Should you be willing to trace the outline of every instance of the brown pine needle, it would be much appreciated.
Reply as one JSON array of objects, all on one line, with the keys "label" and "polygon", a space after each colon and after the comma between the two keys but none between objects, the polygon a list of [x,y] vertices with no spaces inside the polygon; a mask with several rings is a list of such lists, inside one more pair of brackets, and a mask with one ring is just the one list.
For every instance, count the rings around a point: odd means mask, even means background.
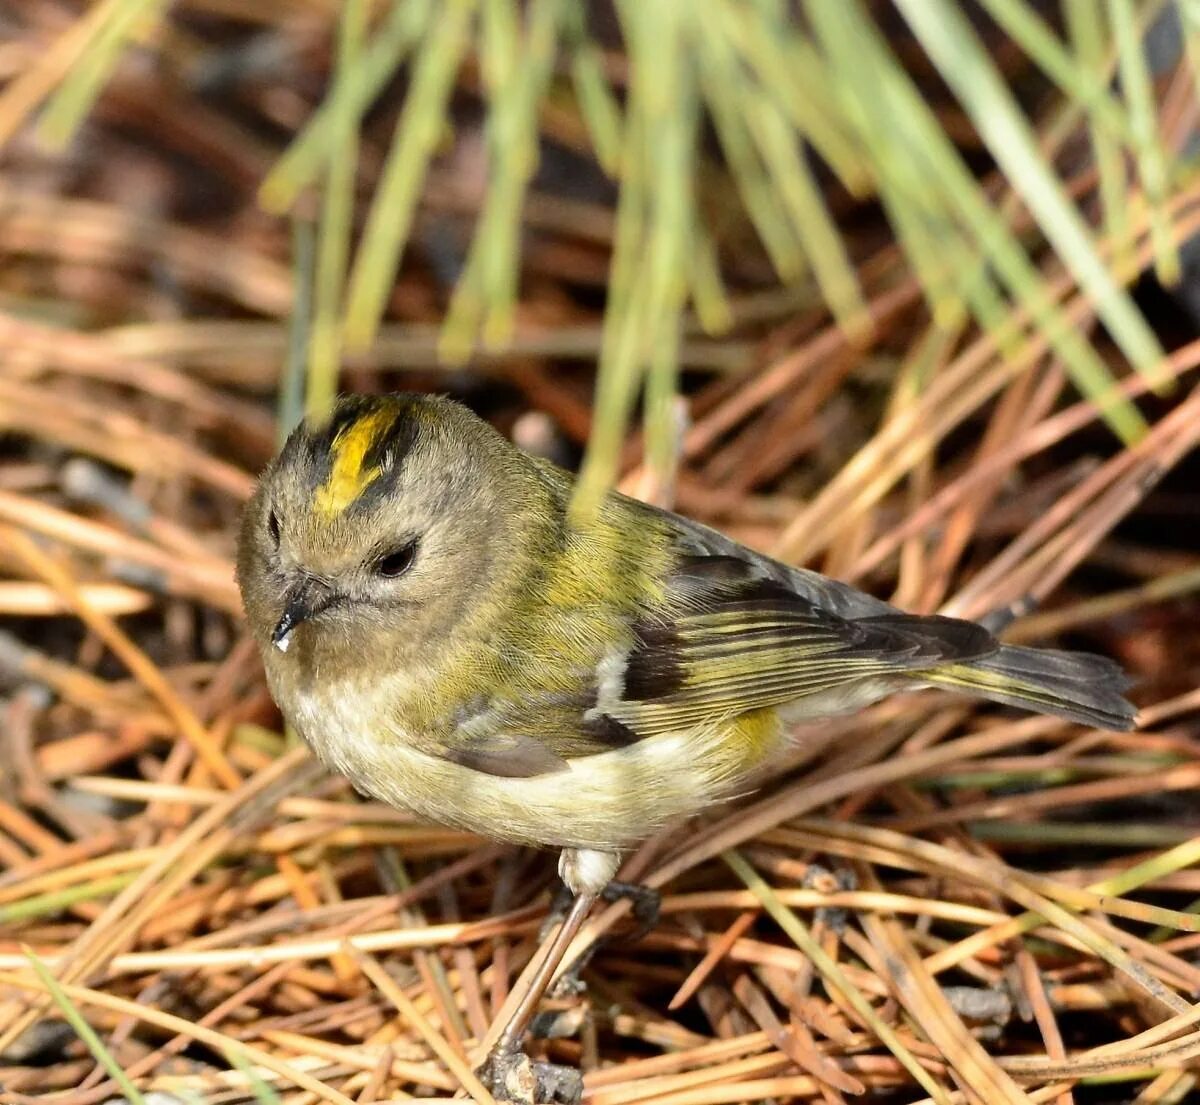
[{"label": "brown pine needle", "polygon": [[410,999],[373,957],[346,941],[344,945],[346,952],[395,1007],[400,1014],[410,1023],[478,1105],[495,1105],[494,1098],[459,1054],[419,1011]]}]

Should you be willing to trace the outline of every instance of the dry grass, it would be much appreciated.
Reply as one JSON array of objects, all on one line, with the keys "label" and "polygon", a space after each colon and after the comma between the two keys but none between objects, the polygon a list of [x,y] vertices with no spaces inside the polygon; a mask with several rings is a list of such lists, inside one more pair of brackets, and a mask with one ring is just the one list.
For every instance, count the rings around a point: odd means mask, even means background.
[{"label": "dry grass", "polygon": [[[732,296],[733,330],[721,342],[688,333],[680,346],[690,395],[674,481],[643,471],[639,441],[628,442],[624,485],[789,558],[817,566],[916,608],[971,616],[1038,605],[1008,631],[1012,640],[1065,641],[1117,656],[1138,678],[1139,731],[1105,734],[925,694],[798,733],[796,763],[759,792],[645,844],[623,875],[663,890],[663,923],[641,943],[609,945],[587,968],[584,994],[557,1000],[545,1055],[582,1066],[591,1105],[709,1105],[770,1099],[835,1104],[865,1093],[903,1102],[1182,1102],[1200,1080],[1200,638],[1196,633],[1200,341],[1189,330],[1160,367],[1179,384],[1164,398],[1124,373],[1152,429],[1128,449],[1100,427],[1095,403],[1078,401],[1030,320],[1013,315],[1009,348],[965,325],[933,325],[894,248],[849,235],[875,336],[859,346],[796,295],[746,286]],[[133,1087],[216,1101],[373,1102],[416,1096],[488,1098],[470,1072],[484,1038],[536,947],[553,865],[362,801],[286,742],[239,622],[230,560],[237,513],[275,439],[264,395],[277,381],[292,300],[288,229],[255,208],[252,189],[270,164],[265,125],[295,126],[303,58],[294,70],[208,96],[125,69],[75,153],[57,160],[18,144],[0,188],[0,571],[0,679],[10,691],[0,735],[0,1101],[102,1102]],[[434,201],[422,209],[425,254],[402,273],[379,346],[347,367],[347,386],[446,388],[467,396],[521,441],[569,458],[586,438],[600,317],[588,304],[603,283],[613,215],[605,203],[541,187],[529,202],[526,280],[513,350],[452,374],[437,369],[438,256],[462,250],[457,215]],[[1074,326],[1095,330],[1090,303],[1047,254],[1041,268]],[[1145,207],[1130,202],[1131,256],[1140,272],[1152,258]],[[1167,136],[1195,126],[1194,98],[1164,98]],[[1172,211],[1181,242],[1200,226],[1200,185]],[[1086,211],[1094,203],[1095,176],[1085,163],[1067,182]],[[621,903],[593,918],[586,939],[623,924]],[[8,66],[35,52],[34,38],[12,42]],[[1022,212],[997,186],[997,202],[1021,228]]]}]

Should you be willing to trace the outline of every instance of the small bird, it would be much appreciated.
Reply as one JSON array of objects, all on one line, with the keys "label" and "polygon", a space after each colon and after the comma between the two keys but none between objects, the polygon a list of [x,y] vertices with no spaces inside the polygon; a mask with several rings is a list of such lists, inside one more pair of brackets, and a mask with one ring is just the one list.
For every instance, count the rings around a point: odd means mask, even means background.
[{"label": "small bird", "polygon": [[286,719],[327,766],[348,776],[358,790],[429,820],[517,844],[561,849],[559,872],[575,899],[528,994],[500,1036],[487,1070],[500,1089],[536,1003],[587,912],[615,876],[622,853],[673,820],[753,785],[788,746],[789,724],[854,712],[894,692],[939,687],[1113,731],[1131,728],[1135,710],[1121,693],[1129,685],[1118,664],[1089,654],[1002,645],[978,623],[937,616],[912,616],[843,583],[772,560],[684,517],[611,492],[585,525],[571,522],[572,475],[547,461],[522,452],[465,407],[441,396],[398,394],[341,397],[328,419],[297,428],[264,473],[244,515],[238,548],[238,580],[272,693]]}]

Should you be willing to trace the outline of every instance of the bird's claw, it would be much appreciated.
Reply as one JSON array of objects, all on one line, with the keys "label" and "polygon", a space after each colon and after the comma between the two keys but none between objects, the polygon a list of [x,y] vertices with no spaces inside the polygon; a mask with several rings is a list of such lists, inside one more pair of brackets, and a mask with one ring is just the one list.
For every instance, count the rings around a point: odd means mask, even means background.
[{"label": "bird's claw", "polygon": [[579,1105],[583,1089],[581,1073],[574,1068],[532,1059],[522,1051],[500,1051],[492,1054],[478,1071],[479,1077],[497,1100],[517,1105]]},{"label": "bird's claw", "polygon": [[634,943],[647,935],[658,923],[661,911],[661,895],[656,889],[639,884],[613,880],[607,885],[602,893],[602,898],[610,903],[626,898],[631,902],[633,915],[638,927],[624,939]]}]

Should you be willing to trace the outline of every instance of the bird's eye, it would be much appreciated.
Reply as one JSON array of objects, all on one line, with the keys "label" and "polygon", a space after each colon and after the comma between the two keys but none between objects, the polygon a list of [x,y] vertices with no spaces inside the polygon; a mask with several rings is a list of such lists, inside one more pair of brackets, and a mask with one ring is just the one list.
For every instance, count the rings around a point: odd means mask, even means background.
[{"label": "bird's eye", "polygon": [[278,517],[275,511],[271,510],[268,515],[267,524],[268,531],[272,541],[277,547],[280,541],[280,526]]},{"label": "bird's eye", "polygon": [[381,557],[374,565],[374,570],[377,575],[386,578],[396,578],[407,572],[414,562],[418,542],[414,539],[403,546]]}]

